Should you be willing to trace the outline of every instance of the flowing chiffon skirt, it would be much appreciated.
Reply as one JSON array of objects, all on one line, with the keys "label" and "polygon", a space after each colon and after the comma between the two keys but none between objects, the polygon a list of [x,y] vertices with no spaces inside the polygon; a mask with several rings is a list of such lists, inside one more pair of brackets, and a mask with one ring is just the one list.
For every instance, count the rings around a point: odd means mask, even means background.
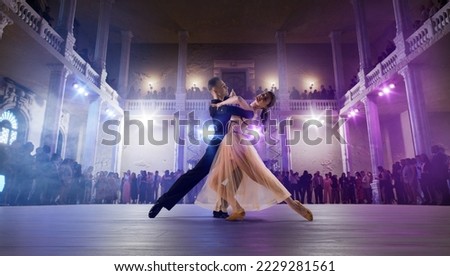
[{"label": "flowing chiffon skirt", "polygon": [[221,143],[204,186],[202,188],[196,199],[195,204],[208,209],[215,210],[219,210],[220,200],[234,198],[244,210],[252,211],[261,210],[282,202],[291,195],[288,191],[282,184],[265,165],[253,145],[250,145],[249,141],[241,132],[230,130]]}]

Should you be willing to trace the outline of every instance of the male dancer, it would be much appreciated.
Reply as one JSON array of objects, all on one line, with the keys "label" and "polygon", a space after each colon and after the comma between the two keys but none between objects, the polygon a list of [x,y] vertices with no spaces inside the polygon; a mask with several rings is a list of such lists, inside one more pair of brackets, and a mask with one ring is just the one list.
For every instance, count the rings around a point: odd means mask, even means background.
[{"label": "male dancer", "polygon": [[[215,128],[214,138],[210,142],[203,157],[200,160],[195,167],[179,177],[169,190],[158,199],[148,213],[149,218],[155,218],[164,206],[169,211],[196,185],[209,173],[213,161],[218,149],[219,145],[227,131],[226,126],[232,115],[236,115],[244,118],[251,119],[254,115],[253,111],[244,110],[236,106],[223,106],[217,109],[216,107],[210,106],[210,114],[213,119],[213,124]],[[211,104],[216,104],[222,101],[228,97],[228,88],[224,82],[218,77],[214,77],[208,81],[208,88],[212,96]],[[213,211],[214,218],[225,218],[228,216],[227,212],[219,209],[218,211]]]}]

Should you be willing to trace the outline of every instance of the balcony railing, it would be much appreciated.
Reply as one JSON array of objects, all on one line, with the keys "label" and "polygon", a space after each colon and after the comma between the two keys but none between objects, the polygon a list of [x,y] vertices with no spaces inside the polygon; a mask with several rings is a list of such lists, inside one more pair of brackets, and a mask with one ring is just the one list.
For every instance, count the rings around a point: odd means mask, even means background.
[{"label": "balcony railing", "polygon": [[406,39],[408,49],[411,53],[418,50],[433,39],[434,35],[444,30],[450,23],[449,15],[450,11],[450,2],[449,2],[435,14],[425,21],[423,25],[416,30],[408,39]]},{"label": "balcony railing", "polygon": [[3,3],[25,23],[54,49],[60,54],[66,58],[67,62],[71,64],[75,69],[85,77],[87,81],[95,85],[100,91],[102,95],[116,103],[119,97],[117,92],[109,86],[106,82],[102,82],[100,74],[93,69],[88,62],[87,62],[73,50],[65,51],[65,39],[60,36],[48,23],[45,19],[40,16],[25,0],[0,0]]},{"label": "balcony railing", "polygon": [[72,57],[70,60],[73,66],[80,72],[90,81],[97,86],[99,86],[100,82],[100,77],[98,73],[91,67],[89,63],[84,60],[79,54],[74,51],[72,51]]},{"label": "balcony railing", "polygon": [[33,30],[38,34],[53,48],[60,53],[62,53],[64,43],[64,39],[49,25],[47,21],[43,18],[36,12],[23,0],[3,0],[4,3],[20,18]]},{"label": "balcony railing", "polygon": [[[405,40],[405,44],[407,56],[405,60],[411,60],[423,52],[441,37],[449,32],[450,18],[449,19],[450,7],[450,2],[449,2],[437,12],[427,20],[412,34]],[[402,69],[397,66],[402,62],[398,57],[399,55],[399,49],[396,49],[382,61],[373,68],[366,76],[366,87],[362,86],[361,81],[347,92],[344,97],[345,101],[344,105],[351,103],[357,97],[365,93],[369,93],[368,88],[388,79],[390,74]]]},{"label": "balcony railing", "polygon": [[[147,100],[127,100],[125,103],[125,111],[171,111],[176,112],[177,110],[176,100]],[[290,111],[310,111],[315,110],[319,111],[326,110],[337,110],[338,106],[336,100],[290,100],[289,105]],[[210,100],[186,100],[185,110],[190,111],[208,111],[210,103]],[[277,110],[277,106],[275,106],[273,110]]]}]

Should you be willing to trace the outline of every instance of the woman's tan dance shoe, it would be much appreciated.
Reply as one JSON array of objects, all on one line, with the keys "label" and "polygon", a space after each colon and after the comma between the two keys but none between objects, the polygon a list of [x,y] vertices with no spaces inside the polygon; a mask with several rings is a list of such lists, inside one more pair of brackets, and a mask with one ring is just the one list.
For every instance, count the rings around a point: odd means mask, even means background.
[{"label": "woman's tan dance shoe", "polygon": [[313,220],[313,215],[311,211],[300,203],[298,200],[295,200],[294,203],[294,210],[306,219],[306,220],[311,221]]},{"label": "woman's tan dance shoe", "polygon": [[226,218],[226,220],[231,221],[242,221],[244,219],[245,215],[245,211],[243,210],[241,211],[233,212],[231,215]]}]

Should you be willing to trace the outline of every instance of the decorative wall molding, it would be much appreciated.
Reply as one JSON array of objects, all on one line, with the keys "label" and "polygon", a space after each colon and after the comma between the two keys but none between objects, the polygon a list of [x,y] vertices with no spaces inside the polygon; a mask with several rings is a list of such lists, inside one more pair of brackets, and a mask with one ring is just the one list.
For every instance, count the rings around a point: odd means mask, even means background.
[{"label": "decorative wall molding", "polygon": [[12,25],[13,23],[13,22],[5,13],[0,10],[0,39],[2,39],[2,37],[4,30],[8,25]]},{"label": "decorative wall molding", "polygon": [[255,71],[255,62],[252,60],[214,60],[213,75],[216,76],[220,77],[222,74],[223,70],[241,70],[246,71],[247,79],[247,86],[248,86],[254,91],[256,90]]},{"label": "decorative wall molding", "polygon": [[0,79],[0,110],[5,110],[9,109],[16,108],[22,111],[27,117],[29,119],[31,118],[31,114],[30,110],[33,103],[35,94],[30,90],[8,78]]}]

